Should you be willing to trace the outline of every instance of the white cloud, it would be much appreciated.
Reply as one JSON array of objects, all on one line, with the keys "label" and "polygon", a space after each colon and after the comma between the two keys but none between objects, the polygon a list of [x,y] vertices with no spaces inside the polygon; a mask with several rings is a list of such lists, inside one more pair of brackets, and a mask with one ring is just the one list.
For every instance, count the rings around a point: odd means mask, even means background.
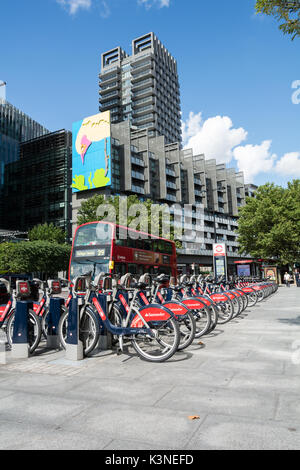
[{"label": "white cloud", "polygon": [[[110,14],[110,9],[107,1],[105,0],[56,0],[57,3],[63,7],[68,11],[70,15],[74,15],[80,10],[90,10],[94,2],[100,9],[100,14],[103,18],[107,18]],[[159,8],[169,7],[171,0],[137,0],[137,3],[144,6],[148,10],[155,5]]]},{"label": "white cloud", "polygon": [[295,178],[300,177],[300,152],[289,152],[291,153],[286,153],[281,159],[277,161],[275,168],[275,171],[280,174],[286,176],[294,176]]},{"label": "white cloud", "polygon": [[68,10],[71,15],[75,15],[79,9],[89,10],[90,9],[92,4],[92,0],[56,0],[57,2],[58,3]]},{"label": "white cloud", "polygon": [[182,123],[183,144],[184,148],[192,148],[195,155],[204,153],[207,159],[211,158],[215,158],[218,163],[236,164],[238,170],[244,172],[245,181],[253,183],[257,174],[266,173],[280,174],[283,176],[300,176],[300,152],[295,152],[287,153],[280,159],[271,149],[272,141],[266,139],[261,144],[253,145],[254,144],[240,145],[247,139],[248,133],[243,127],[235,128],[231,119],[227,116],[216,116],[203,121],[202,112],[196,114],[190,111],[188,119]]},{"label": "white cloud", "polygon": [[265,173],[270,172],[274,167],[274,163],[277,157],[276,154],[271,153],[271,148],[272,140],[265,140],[259,145],[248,145],[236,147],[233,151],[233,155],[237,162],[238,167],[239,171],[244,171],[245,182],[249,183],[254,181],[254,177],[260,173],[264,172]]},{"label": "white cloud", "polygon": [[108,18],[110,15],[110,9],[106,0],[102,0],[100,6],[99,4],[100,12],[100,16],[103,18]]},{"label": "white cloud", "polygon": [[226,116],[217,116],[203,121],[201,113],[195,114],[191,112],[186,122],[184,122],[182,127],[184,148],[192,148],[195,155],[196,154],[205,154],[207,158],[215,158],[220,163],[229,163],[233,157],[233,149],[247,138],[247,132],[242,128],[233,128],[233,124],[230,118]]},{"label": "white cloud", "polygon": [[150,9],[153,5],[157,5],[159,8],[168,7],[170,6],[170,1],[172,0],[138,0],[138,3],[145,6],[147,8],[145,9]]}]

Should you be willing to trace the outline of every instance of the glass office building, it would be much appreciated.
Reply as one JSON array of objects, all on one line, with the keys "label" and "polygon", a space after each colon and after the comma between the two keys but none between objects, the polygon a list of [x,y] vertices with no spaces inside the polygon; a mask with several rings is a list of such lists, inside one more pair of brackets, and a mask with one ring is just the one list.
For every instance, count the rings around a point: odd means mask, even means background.
[{"label": "glass office building", "polygon": [[45,223],[53,223],[66,231],[69,239],[71,235],[71,201],[72,163],[72,133],[63,129],[28,141],[20,144],[20,157],[17,161],[6,164],[3,191],[3,199],[5,206],[5,214],[6,228],[26,231],[38,224]]},{"label": "glass office building", "polygon": [[7,229],[6,214],[3,197],[3,193],[5,176],[5,169],[7,164],[18,161],[20,154],[20,144],[28,140],[47,134],[49,131],[24,113],[9,103],[5,99],[1,99],[0,102],[0,228]]}]

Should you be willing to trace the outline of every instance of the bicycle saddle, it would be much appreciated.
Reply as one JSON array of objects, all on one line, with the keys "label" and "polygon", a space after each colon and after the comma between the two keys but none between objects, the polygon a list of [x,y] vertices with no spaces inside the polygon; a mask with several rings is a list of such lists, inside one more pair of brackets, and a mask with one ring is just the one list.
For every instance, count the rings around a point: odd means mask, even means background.
[{"label": "bicycle saddle", "polygon": [[180,292],[182,288],[182,286],[178,285],[174,286],[171,286],[172,289],[176,292]]},{"label": "bicycle saddle", "polygon": [[132,277],[130,273],[127,273],[121,277],[119,286],[124,289],[129,289],[131,286],[132,281]]},{"label": "bicycle saddle", "polygon": [[151,282],[151,278],[149,274],[148,273],[144,273],[146,274],[141,275],[138,282],[139,283],[145,284],[145,286],[150,286]]},{"label": "bicycle saddle", "polygon": [[169,276],[163,273],[164,274],[161,274],[154,279],[154,282],[160,283],[169,281]]},{"label": "bicycle saddle", "polygon": [[8,294],[10,294],[11,290],[10,282],[8,280],[1,278],[0,279],[0,285],[1,283],[4,284]]}]

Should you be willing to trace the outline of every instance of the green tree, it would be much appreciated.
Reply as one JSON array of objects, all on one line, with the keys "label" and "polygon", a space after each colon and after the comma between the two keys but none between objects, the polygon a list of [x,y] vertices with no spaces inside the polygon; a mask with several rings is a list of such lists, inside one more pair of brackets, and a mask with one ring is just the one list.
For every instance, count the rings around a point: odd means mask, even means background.
[{"label": "green tree", "polygon": [[300,260],[300,180],[294,180],[285,188],[268,183],[258,188],[255,198],[246,197],[246,205],[240,209],[239,214],[238,239],[241,253],[248,253],[254,257],[266,259],[272,259],[280,265],[291,264]]},{"label": "green tree", "polygon": [[37,240],[53,242],[56,243],[61,244],[65,243],[66,239],[66,232],[61,229],[61,228],[56,226],[52,223],[49,224],[45,223],[37,225],[30,230],[28,235],[30,241],[37,241]]},{"label": "green tree", "polygon": [[44,273],[48,276],[58,272],[67,270],[70,256],[71,246],[66,244],[61,244],[44,241],[31,241],[27,242],[13,243],[8,242],[0,244],[0,272],[21,273],[26,273],[35,272]]},{"label": "green tree", "polygon": [[285,34],[291,35],[293,40],[300,35],[300,4],[299,0],[257,0],[255,7],[257,13],[261,13],[269,15],[275,17],[280,23],[279,29]]},{"label": "green tree", "polygon": [[[153,214],[152,206],[155,204],[150,198],[142,202],[137,195],[131,195],[126,198],[127,202],[127,226],[149,233],[151,233],[151,227],[157,229],[158,229],[159,236],[174,240],[174,230],[172,224],[169,227],[168,231],[168,224],[163,224],[163,220],[166,219],[167,212],[165,207],[161,205],[161,210],[159,213]],[[98,208],[104,205],[111,205],[114,209],[116,217],[115,221],[117,224],[122,223],[120,215],[120,196],[113,196],[106,198],[102,195],[96,195],[82,202],[80,209],[78,210],[77,223],[79,225],[91,222],[103,220],[110,220],[106,213],[99,216],[99,212],[97,213]],[[146,208],[146,215],[144,218],[143,214],[135,213],[130,211],[135,204],[142,204],[142,206]],[[181,243],[176,239],[176,245],[179,249],[181,247]],[[137,225],[133,225],[138,218],[140,219],[141,223]],[[174,218],[171,214],[170,221]]]}]

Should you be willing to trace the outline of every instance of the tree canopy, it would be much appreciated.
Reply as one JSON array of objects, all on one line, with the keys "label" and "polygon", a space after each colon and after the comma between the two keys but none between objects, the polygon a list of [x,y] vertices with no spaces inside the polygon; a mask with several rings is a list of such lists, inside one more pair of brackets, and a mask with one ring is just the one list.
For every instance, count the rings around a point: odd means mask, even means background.
[{"label": "tree canopy", "polygon": [[[169,214],[166,205],[161,205],[155,204],[150,198],[142,202],[137,195],[131,195],[126,198],[125,214],[127,218],[126,225],[131,228],[174,240],[174,229],[172,224],[167,224],[173,220],[172,214],[168,219]],[[113,196],[106,198],[102,195],[96,195],[83,202],[78,212],[77,221],[78,225],[90,222],[106,220],[119,224],[124,225],[120,209],[123,199],[118,196]],[[100,209],[106,205],[111,205],[115,212],[115,220],[110,219],[110,215]],[[177,239],[176,244],[179,249],[181,244]],[[160,211],[153,210],[153,206],[160,209]]]},{"label": "tree canopy", "polygon": [[268,183],[259,187],[255,194],[255,198],[247,197],[245,206],[241,208],[239,212],[238,241],[240,245],[240,252],[248,253],[254,257],[265,259],[272,259],[280,265],[288,264],[292,265],[300,260],[300,180],[295,180],[287,184],[287,188]]},{"label": "tree canopy", "polygon": [[59,244],[46,241],[31,241],[27,242],[14,243],[8,242],[0,244],[0,272],[19,273],[41,272],[49,275],[56,274],[57,272],[67,270],[70,254],[71,246],[66,244]]},{"label": "tree canopy", "polygon": [[300,4],[299,0],[257,0],[255,7],[257,13],[261,13],[269,15],[275,17],[280,23],[279,29],[285,34],[291,35],[293,40],[298,36],[300,36]]},{"label": "tree canopy", "polygon": [[30,230],[28,234],[30,241],[37,241],[37,240],[53,242],[56,243],[61,244],[65,243],[66,239],[66,233],[61,228],[56,226],[52,223],[49,224],[46,223],[37,225]]}]

